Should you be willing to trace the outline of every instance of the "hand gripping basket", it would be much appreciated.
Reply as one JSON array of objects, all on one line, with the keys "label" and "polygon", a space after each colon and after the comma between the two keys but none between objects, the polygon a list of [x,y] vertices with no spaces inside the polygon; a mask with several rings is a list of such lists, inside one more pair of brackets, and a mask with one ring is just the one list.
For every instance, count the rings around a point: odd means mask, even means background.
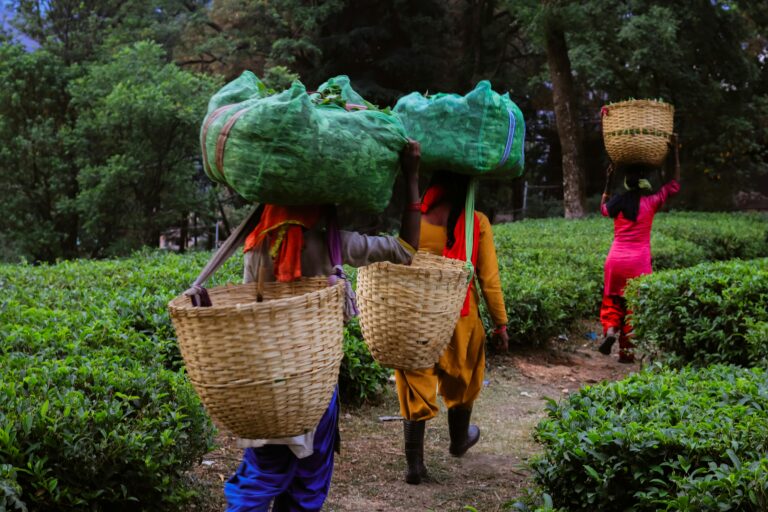
[{"label": "hand gripping basket", "polygon": [[606,150],[611,160],[617,165],[637,163],[659,166],[663,164],[668,151],[668,142],[673,131],[674,106],[663,102],[648,100],[630,100],[605,106],[601,111],[603,135]]},{"label": "hand gripping basket", "polygon": [[449,343],[456,325],[466,296],[470,272],[465,266],[465,262],[419,252],[410,266],[379,262],[360,269],[357,278],[357,296],[362,334],[375,360],[386,367],[407,370],[426,368],[434,366]]},{"label": "hand gripping basket", "polygon": [[258,284],[231,285],[208,289],[211,307],[194,307],[190,298],[183,294],[169,302],[169,309],[189,378],[210,415],[237,436],[250,439],[278,438],[299,435],[316,427],[327,407],[336,386],[342,356],[344,287],[341,283],[329,287],[327,278],[311,278],[289,283],[263,283],[263,302],[257,302]]}]

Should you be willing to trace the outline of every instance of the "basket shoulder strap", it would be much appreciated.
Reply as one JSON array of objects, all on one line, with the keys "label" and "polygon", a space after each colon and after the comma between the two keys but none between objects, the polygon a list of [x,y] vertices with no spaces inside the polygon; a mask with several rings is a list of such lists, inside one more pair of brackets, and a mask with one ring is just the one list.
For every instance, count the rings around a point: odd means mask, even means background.
[{"label": "basket shoulder strap", "polygon": [[337,283],[339,279],[343,280],[345,289],[344,318],[346,322],[359,315],[359,311],[356,302],[356,296],[349,280],[344,271],[343,266],[341,240],[341,234],[338,225],[337,215],[335,206],[331,206],[327,218],[327,244],[332,268],[332,272],[329,278],[329,285],[333,285]]},{"label": "basket shoulder strap", "polygon": [[249,233],[257,226],[260,220],[263,209],[263,205],[257,205],[223,243],[220,248],[216,251],[195,280],[190,288],[183,293],[192,298],[193,305],[205,307],[211,305],[208,295],[203,286],[210,276],[226,262],[244,242]]},{"label": "basket shoulder strap", "polygon": [[474,276],[475,270],[472,261],[472,257],[474,249],[474,235],[475,199],[477,179],[473,178],[469,181],[465,204],[465,236],[466,258],[467,265],[470,271],[470,277],[470,282]]}]

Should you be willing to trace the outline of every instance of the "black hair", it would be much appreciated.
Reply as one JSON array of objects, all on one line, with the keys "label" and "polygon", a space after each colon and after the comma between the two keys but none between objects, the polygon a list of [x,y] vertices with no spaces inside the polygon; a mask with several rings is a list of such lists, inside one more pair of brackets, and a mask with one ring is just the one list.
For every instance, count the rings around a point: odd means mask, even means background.
[{"label": "black hair", "polygon": [[606,205],[606,207],[611,218],[616,218],[621,212],[625,218],[633,222],[637,222],[641,192],[639,186],[639,181],[645,176],[649,175],[652,170],[649,166],[641,164],[629,164],[624,166],[619,167],[617,171],[622,172],[626,177],[625,179],[628,190],[611,198]]},{"label": "black hair", "polygon": [[445,202],[449,203],[450,207],[447,223],[447,248],[452,248],[455,242],[454,230],[460,215],[464,212],[467,192],[470,178],[466,176],[447,171],[436,171],[432,177],[429,186],[437,185],[443,187],[445,194],[441,202]]}]

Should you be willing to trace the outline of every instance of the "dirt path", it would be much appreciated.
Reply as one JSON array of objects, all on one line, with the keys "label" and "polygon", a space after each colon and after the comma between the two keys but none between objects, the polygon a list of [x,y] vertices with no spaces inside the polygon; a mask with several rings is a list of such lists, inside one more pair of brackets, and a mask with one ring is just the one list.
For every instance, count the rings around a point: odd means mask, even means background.
[{"label": "dirt path", "polygon": [[[594,351],[590,343],[582,337],[574,342],[554,343],[548,348],[518,350],[509,355],[490,358],[486,386],[476,404],[473,419],[481,428],[481,441],[461,459],[451,457],[447,450],[449,442],[445,410],[427,425],[425,458],[432,480],[419,486],[406,485],[402,479],[405,462],[402,451],[402,427],[400,421],[380,421],[382,417],[399,416],[399,409],[392,383],[382,404],[351,409],[343,407],[341,420],[342,452],[337,458],[331,491],[324,510],[341,512],[376,511],[459,511],[470,505],[483,512],[502,510],[503,505],[530,486],[530,479],[524,462],[539,449],[530,437],[534,427],[544,415],[544,397],[559,398],[585,385],[605,380],[617,380],[639,366],[619,364],[615,355],[608,358]],[[220,435],[218,441],[220,448],[206,456],[204,462],[193,474],[200,486],[208,489],[208,496],[194,509],[209,511],[225,509],[221,493],[223,482],[239,463],[240,453],[230,436]]]}]

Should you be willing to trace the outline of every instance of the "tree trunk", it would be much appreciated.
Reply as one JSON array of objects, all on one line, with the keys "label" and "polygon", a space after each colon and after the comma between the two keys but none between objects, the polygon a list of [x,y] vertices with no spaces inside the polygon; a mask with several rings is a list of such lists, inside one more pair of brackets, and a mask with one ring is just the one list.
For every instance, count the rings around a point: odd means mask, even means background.
[{"label": "tree trunk", "polygon": [[573,81],[564,30],[559,20],[551,13],[546,13],[544,28],[548,64],[553,88],[553,101],[558,133],[561,144],[563,176],[565,218],[580,218],[585,216],[584,185],[584,172],[582,164],[580,145],[579,127],[573,91]]},{"label": "tree trunk", "polygon": [[179,253],[184,253],[186,252],[188,236],[188,225],[189,223],[188,214],[185,213],[182,217],[180,225]]}]

